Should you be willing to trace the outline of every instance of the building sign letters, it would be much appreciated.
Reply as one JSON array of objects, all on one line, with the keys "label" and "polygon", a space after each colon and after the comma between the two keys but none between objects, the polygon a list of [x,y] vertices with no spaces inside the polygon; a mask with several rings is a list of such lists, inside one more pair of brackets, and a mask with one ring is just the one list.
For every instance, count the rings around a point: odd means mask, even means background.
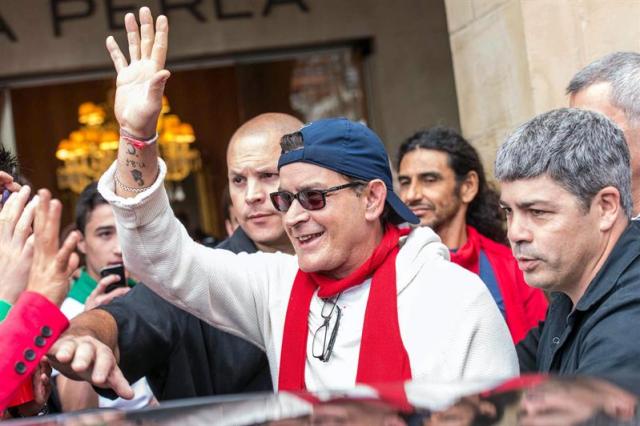
[{"label": "building sign letters", "polygon": [[[154,0],[158,11],[171,19],[171,15],[177,13],[186,14],[193,20],[203,23],[208,22],[206,8],[212,9],[216,20],[251,19],[260,15],[266,18],[279,7],[294,7],[306,14],[310,11],[307,0],[263,0],[263,6],[260,11],[250,10],[241,10],[231,7],[233,0]],[[48,0],[53,36],[58,37],[64,36],[65,26],[69,21],[85,19],[92,17],[96,14],[98,0]],[[140,5],[125,4],[126,0],[102,0],[108,31],[123,30],[122,17],[126,12],[135,12]],[[0,42],[4,39],[14,43],[19,42],[20,34],[16,32],[9,21],[5,19],[0,10]]]}]

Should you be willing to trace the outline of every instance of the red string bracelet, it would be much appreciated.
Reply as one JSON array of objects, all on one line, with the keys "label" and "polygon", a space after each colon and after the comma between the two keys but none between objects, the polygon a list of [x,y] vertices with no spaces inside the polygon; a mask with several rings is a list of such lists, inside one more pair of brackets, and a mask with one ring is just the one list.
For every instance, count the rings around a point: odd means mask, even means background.
[{"label": "red string bracelet", "polygon": [[120,137],[133,145],[136,149],[143,149],[151,145],[157,141],[159,136],[157,132],[151,139],[144,140],[138,139],[132,135],[120,128]]}]

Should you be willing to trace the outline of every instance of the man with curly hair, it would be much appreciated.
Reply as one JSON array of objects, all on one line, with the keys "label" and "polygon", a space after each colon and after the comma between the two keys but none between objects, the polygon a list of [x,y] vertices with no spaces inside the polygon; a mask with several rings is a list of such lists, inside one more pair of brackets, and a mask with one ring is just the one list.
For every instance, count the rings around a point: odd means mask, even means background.
[{"label": "man with curly hair", "polygon": [[476,151],[462,136],[452,129],[438,127],[417,132],[403,143],[399,149],[398,162],[400,193],[401,198],[420,219],[420,225],[433,228],[450,250],[452,261],[479,275],[490,291],[508,325],[513,339],[516,343],[525,336],[527,332],[546,316],[547,301],[542,291],[527,286],[512,254],[505,243],[505,230],[497,192],[487,183],[482,164]]}]

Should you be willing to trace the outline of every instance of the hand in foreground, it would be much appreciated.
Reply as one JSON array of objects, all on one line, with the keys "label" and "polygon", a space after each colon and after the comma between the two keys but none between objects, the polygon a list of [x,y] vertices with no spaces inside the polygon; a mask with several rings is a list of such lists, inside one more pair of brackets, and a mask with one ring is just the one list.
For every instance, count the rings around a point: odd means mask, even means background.
[{"label": "hand in foreground", "polygon": [[107,275],[98,282],[96,287],[87,298],[85,302],[85,311],[88,311],[102,305],[110,302],[115,298],[125,295],[130,291],[130,287],[121,287],[106,293],[106,289],[109,285],[117,283],[120,279],[120,275]]},{"label": "hand in foreground", "polygon": [[39,198],[35,213],[34,228],[34,251],[27,289],[42,294],[55,304],[59,306],[67,295],[69,288],[69,278],[78,265],[79,259],[74,250],[79,240],[79,233],[75,231],[69,234],[62,246],[59,248],[59,239],[60,219],[62,206],[59,200],[51,200],[51,194],[47,189],[42,189],[37,192]]},{"label": "hand in foreground", "polygon": [[145,139],[153,137],[156,132],[157,121],[162,107],[162,97],[165,84],[170,75],[169,71],[164,69],[168,45],[168,22],[166,17],[161,15],[157,19],[154,32],[153,18],[148,7],[141,7],[139,14],[141,25],[139,29],[134,14],[128,13],[125,17],[125,26],[127,33],[130,60],[129,64],[113,37],[109,36],[106,40],[106,45],[117,72],[117,85],[114,108],[116,117],[122,129],[134,136]]},{"label": "hand in foreground", "polygon": [[0,269],[2,273],[0,277],[0,298],[12,304],[15,303],[27,284],[33,256],[33,239],[31,235],[36,202],[36,198],[27,204],[30,193],[30,187],[24,186],[8,198],[0,212]]},{"label": "hand in foreground", "polygon": [[67,377],[77,380],[84,380],[91,383],[95,386],[113,389],[121,397],[125,399],[131,399],[135,396],[133,391],[117,364],[115,356],[110,348],[91,335],[76,336],[65,334],[51,348],[48,355],[50,360],[55,368]]}]

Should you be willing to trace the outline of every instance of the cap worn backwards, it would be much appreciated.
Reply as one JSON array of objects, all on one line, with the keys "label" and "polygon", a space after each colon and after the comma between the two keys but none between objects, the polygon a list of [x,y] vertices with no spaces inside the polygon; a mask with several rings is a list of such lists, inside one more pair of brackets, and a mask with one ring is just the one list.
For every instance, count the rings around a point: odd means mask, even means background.
[{"label": "cap worn backwards", "polygon": [[364,125],[344,118],[331,118],[321,120],[311,123],[300,130],[303,140],[303,148],[281,153],[278,164],[278,169],[295,162],[304,162],[317,165],[351,177],[367,181],[379,179],[385,183],[387,190],[387,196],[386,201],[393,211],[391,222],[396,224],[406,222],[416,224],[420,221],[393,191],[392,178],[388,157],[382,141],[374,132]]}]

